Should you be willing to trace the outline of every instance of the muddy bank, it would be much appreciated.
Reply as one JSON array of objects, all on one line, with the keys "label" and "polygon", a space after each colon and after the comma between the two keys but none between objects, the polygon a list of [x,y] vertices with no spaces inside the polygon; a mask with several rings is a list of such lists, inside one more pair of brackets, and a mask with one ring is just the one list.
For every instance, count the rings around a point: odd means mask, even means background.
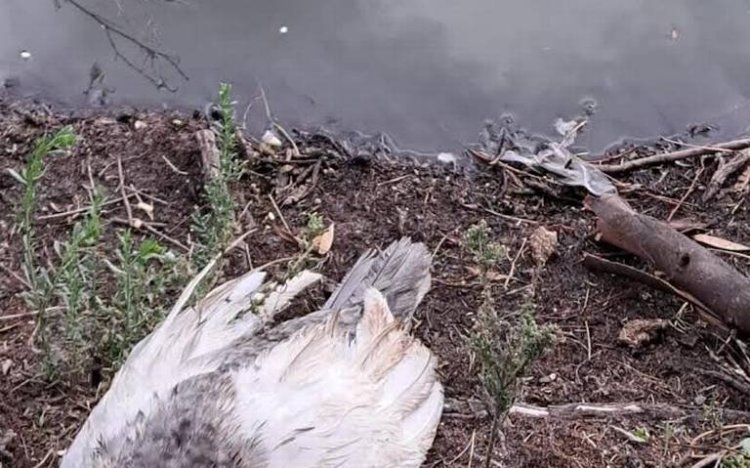
[{"label": "muddy bank", "polygon": [[[298,157],[288,143],[273,152],[248,137],[241,148],[248,172],[231,187],[238,209],[238,231],[256,228],[244,252],[234,253],[223,274],[228,278],[249,267],[300,253],[288,234],[301,235],[314,211],[336,226],[333,248],[312,264],[334,281],[340,279],[364,248],[385,245],[404,234],[424,243],[435,253],[433,288],[418,312],[417,334],[437,354],[449,404],[426,466],[479,466],[485,460],[490,425],[478,365],[469,341],[483,293],[473,260],[463,247],[462,238],[469,227],[485,219],[495,240],[508,249],[494,284],[497,313],[511,314],[532,302],[537,321],[554,328],[554,343],[523,379],[518,401],[543,407],[581,402],[600,404],[637,402],[680,411],[603,416],[535,418],[513,413],[503,424],[501,437],[492,456],[505,466],[658,466],[685,462],[739,443],[741,434],[711,432],[695,443],[693,438],[731,423],[747,422],[748,396],[741,387],[710,373],[729,361],[723,344],[727,336],[703,324],[694,310],[676,298],[619,277],[589,273],[581,263],[584,251],[643,267],[638,261],[593,240],[594,217],[582,208],[582,193],[566,190],[551,192],[542,184],[525,183],[525,175],[510,167],[458,172],[449,167],[401,164],[349,153],[335,141],[319,135],[295,134]],[[129,215],[120,198],[118,159],[122,162],[124,178],[153,206],[153,221],[142,215],[152,229],[133,231],[138,238],[155,237],[180,256],[195,240],[190,231],[190,216],[200,203],[203,184],[200,152],[194,134],[208,123],[192,116],[143,113],[72,118],[9,102],[0,103],[0,233],[0,365],[0,450],[2,466],[53,466],[103,389],[93,387],[86,372],[46,381],[39,372],[39,355],[28,344],[35,324],[23,299],[20,237],[16,215],[22,190],[6,169],[20,170],[36,136],[72,124],[80,140],[69,154],[51,156],[40,184],[36,221],[39,262],[53,261],[53,241],[64,238],[88,201],[89,174],[105,191],[103,242],[115,246],[115,232]],[[700,200],[717,162],[715,158],[695,158],[676,166],[648,168],[620,177],[632,187],[625,197],[638,209],[653,216],[693,222],[719,237],[750,245],[746,192],[725,190],[707,207]],[[634,349],[618,340],[624,324],[637,319],[665,319],[667,324],[651,342]],[[559,236],[552,258],[540,269],[528,246],[531,235],[541,225]],[[747,257],[725,257],[744,273],[749,271]],[[311,308],[325,293],[325,287],[304,298]],[[114,369],[100,369],[105,383]],[[280,276],[284,265],[271,267]]]}]

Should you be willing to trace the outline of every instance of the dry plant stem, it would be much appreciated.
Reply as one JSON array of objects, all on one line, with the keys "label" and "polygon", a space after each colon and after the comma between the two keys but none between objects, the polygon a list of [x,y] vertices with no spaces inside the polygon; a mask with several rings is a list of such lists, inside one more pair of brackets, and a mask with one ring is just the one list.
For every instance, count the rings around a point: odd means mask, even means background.
[{"label": "dry plant stem", "polygon": [[621,173],[663,163],[675,161],[703,155],[722,150],[740,150],[750,147],[750,139],[741,139],[715,145],[709,149],[705,147],[698,147],[690,148],[673,152],[660,154],[624,162],[620,164],[610,165],[597,165],[596,167],[603,172],[610,174]]},{"label": "dry plant stem", "polygon": [[674,216],[679,210],[694,191],[697,185],[697,183],[706,168],[702,165],[700,169],[696,173],[688,189],[678,203],[671,211],[667,218],[667,222],[671,222]]},{"label": "dry plant stem", "polygon": [[128,218],[128,223],[131,227],[135,227],[135,223],[132,214],[132,210],[126,190],[121,158],[118,157],[117,161],[119,181],[120,183],[120,189],[122,197],[123,202],[125,206]]},{"label": "dry plant stem", "polygon": [[601,197],[587,197],[587,206],[599,217],[597,227],[605,241],[652,263],[660,271],[664,273],[670,283],[692,295],[730,326],[743,333],[750,333],[750,280],[717,256],[691,239],[678,232],[666,223],[636,212],[617,195],[606,195]]}]

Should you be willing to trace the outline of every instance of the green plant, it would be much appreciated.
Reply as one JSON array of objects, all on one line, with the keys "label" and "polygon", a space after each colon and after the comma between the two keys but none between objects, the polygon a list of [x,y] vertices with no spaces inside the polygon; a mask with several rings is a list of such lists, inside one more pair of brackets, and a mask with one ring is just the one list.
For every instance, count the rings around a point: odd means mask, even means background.
[{"label": "green plant", "polygon": [[505,257],[507,252],[504,246],[492,240],[491,236],[491,232],[485,220],[481,220],[480,222],[469,227],[463,237],[464,248],[472,255],[474,262],[478,264],[485,272],[493,268]]},{"label": "green plant", "polygon": [[110,362],[117,364],[123,360],[132,346],[154,328],[165,315],[167,304],[167,292],[182,281],[178,271],[178,260],[154,239],[145,239],[137,245],[129,229],[118,234],[118,248],[116,254],[116,264],[106,259],[105,263],[115,278],[115,290],[108,302],[102,305],[98,322],[102,338],[99,346]]},{"label": "green plant", "polygon": [[33,220],[33,214],[36,208],[37,200],[37,188],[45,169],[44,162],[45,157],[51,152],[70,148],[75,144],[76,136],[71,127],[65,127],[52,135],[43,137],[36,141],[32,152],[27,159],[27,164],[20,174],[14,171],[8,170],[24,187],[24,191],[19,216],[19,223],[21,228],[23,252],[23,268],[26,279],[32,291],[38,290],[40,286],[34,256],[35,248]]},{"label": "green plant", "polygon": [[230,183],[242,176],[243,166],[239,161],[236,149],[236,126],[230,85],[222,84],[219,91],[219,100],[217,108],[221,118],[214,126],[214,130],[217,134],[220,154],[220,167],[217,175],[205,183],[203,197],[205,204],[204,208],[193,213],[192,220],[192,231],[195,235],[197,241],[193,255],[193,262],[197,269],[203,268],[213,256],[222,250],[229,241],[234,221],[235,203],[230,192]]},{"label": "green plant", "polygon": [[312,212],[307,214],[307,221],[304,234],[306,240],[310,242],[316,237],[324,232],[326,228],[323,217],[316,212]]},{"label": "green plant", "polygon": [[726,457],[721,460],[721,468],[750,468],[750,459],[743,454],[736,454]]},{"label": "green plant", "polygon": [[488,451],[485,466],[490,466],[498,428],[512,406],[519,390],[519,382],[535,359],[541,356],[552,337],[551,329],[538,325],[534,317],[534,306],[530,298],[518,312],[500,316],[495,306],[492,283],[489,279],[489,274],[507,254],[505,247],[493,239],[486,221],[482,220],[468,228],[463,237],[463,248],[471,255],[474,262],[481,268],[483,289],[482,300],[478,310],[474,328],[469,338],[469,343],[477,357],[480,368],[480,378],[491,407],[492,418]]},{"label": "green plant", "polygon": [[638,427],[637,427],[632,431],[632,435],[638,439],[643,442],[647,442],[650,438],[650,433],[649,433],[647,428],[640,426]]},{"label": "green plant", "polygon": [[59,260],[53,274],[53,286],[56,290],[57,294],[65,309],[65,321],[64,325],[65,337],[68,342],[73,344],[72,349],[81,350],[85,348],[87,339],[85,335],[83,320],[83,315],[88,309],[95,294],[96,272],[97,261],[96,256],[96,248],[101,238],[103,227],[101,216],[101,208],[103,201],[103,196],[99,190],[95,190],[92,196],[91,206],[84,220],[75,224],[71,232],[68,240],[56,243],[55,247]]},{"label": "green plant", "polygon": [[480,367],[480,378],[493,409],[489,450],[487,460],[491,459],[497,430],[515,401],[519,388],[519,380],[527,371],[532,362],[540,357],[552,339],[551,329],[538,325],[534,317],[534,305],[529,302],[524,305],[519,313],[501,317],[496,310],[490,289],[485,288],[483,301],[478,311],[478,316],[469,342],[477,356]]},{"label": "green plant", "polygon": [[47,310],[53,294],[53,283],[50,279],[46,270],[36,265],[35,254],[36,250],[35,233],[33,222],[33,216],[36,209],[39,182],[44,173],[45,167],[44,160],[48,154],[55,151],[67,149],[73,146],[77,138],[71,127],[64,127],[52,135],[47,135],[36,140],[32,153],[28,156],[26,165],[20,173],[9,169],[10,174],[23,185],[24,191],[18,216],[18,221],[20,226],[22,246],[22,269],[29,289],[23,296],[27,303],[37,313],[37,338],[46,356],[50,355],[46,340],[46,328]]}]

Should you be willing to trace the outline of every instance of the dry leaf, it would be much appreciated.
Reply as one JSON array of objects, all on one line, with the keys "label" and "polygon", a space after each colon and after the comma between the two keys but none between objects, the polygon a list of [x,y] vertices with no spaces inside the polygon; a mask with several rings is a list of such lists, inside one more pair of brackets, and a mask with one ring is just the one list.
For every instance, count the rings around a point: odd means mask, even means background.
[{"label": "dry leaf", "polygon": [[[486,276],[489,281],[494,282],[501,281],[505,281],[509,276],[491,270],[486,272]],[[473,277],[480,277],[483,273],[479,268],[471,266],[465,266],[466,271]]]},{"label": "dry leaf", "polygon": [[629,321],[624,324],[618,337],[620,342],[634,348],[638,348],[655,340],[659,333],[667,327],[668,322],[661,319],[635,319]]},{"label": "dry leaf", "polygon": [[323,255],[327,254],[330,250],[334,239],[334,224],[332,223],[326,230],[326,231],[314,238],[312,242],[312,245],[314,249],[318,254]]},{"label": "dry leaf", "polygon": [[692,237],[693,239],[698,242],[708,246],[727,251],[742,252],[750,251],[750,247],[721,238],[704,234],[698,234]]},{"label": "dry leaf", "polygon": [[540,226],[532,233],[529,239],[529,244],[532,252],[532,256],[538,265],[543,266],[555,251],[558,243],[558,237],[556,232],[548,230],[544,227]]}]

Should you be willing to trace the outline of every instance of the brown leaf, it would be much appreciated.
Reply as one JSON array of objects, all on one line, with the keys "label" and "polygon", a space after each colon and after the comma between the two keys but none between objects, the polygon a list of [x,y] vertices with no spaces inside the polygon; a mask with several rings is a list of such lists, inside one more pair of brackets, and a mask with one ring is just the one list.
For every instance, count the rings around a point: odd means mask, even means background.
[{"label": "brown leaf", "polygon": [[719,249],[728,251],[741,252],[750,251],[750,247],[724,239],[722,238],[704,234],[697,234],[693,236],[694,240],[705,245]]},{"label": "brown leaf", "polygon": [[638,348],[655,340],[659,333],[667,327],[668,322],[661,319],[634,319],[625,323],[618,337],[620,342],[634,348]]},{"label": "brown leaf", "polygon": [[532,233],[529,239],[529,244],[532,252],[532,256],[538,265],[543,266],[555,252],[558,242],[558,236],[556,232],[548,230],[544,226],[540,226]]},{"label": "brown leaf", "polygon": [[323,255],[327,254],[331,249],[334,238],[334,224],[332,223],[324,232],[313,239],[312,244],[313,247],[318,254]]},{"label": "brown leaf", "polygon": [[[486,276],[488,280],[492,282],[503,281],[507,279],[507,275],[502,274],[491,270],[486,272]],[[481,270],[477,267],[471,266],[465,266],[466,271],[473,277],[479,277],[483,274]]]}]

